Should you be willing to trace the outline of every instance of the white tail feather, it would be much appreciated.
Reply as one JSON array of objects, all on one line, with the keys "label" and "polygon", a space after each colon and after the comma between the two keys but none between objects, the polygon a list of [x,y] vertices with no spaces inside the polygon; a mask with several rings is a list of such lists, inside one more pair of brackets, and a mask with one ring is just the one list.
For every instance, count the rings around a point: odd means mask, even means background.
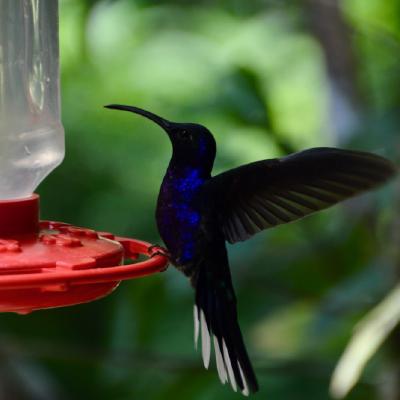
[{"label": "white tail feather", "polygon": [[234,374],[231,363],[229,355],[225,341],[223,339],[223,351],[225,362],[228,372],[229,378],[232,388],[235,392],[237,391],[237,387],[235,379]]},{"label": "white tail feather", "polygon": [[200,310],[201,329],[202,341],[202,356],[205,368],[208,369],[210,360],[211,348],[211,340],[205,317],[203,310]]},{"label": "white tail feather", "polygon": [[226,370],[223,358],[220,347],[218,341],[218,339],[214,336],[213,335],[214,346],[216,358],[216,362],[218,374],[221,382],[224,384],[228,381],[227,371]]},{"label": "white tail feather", "polygon": [[199,316],[198,309],[196,305],[194,305],[194,335],[195,349],[197,350],[198,345],[199,331]]},{"label": "white tail feather", "polygon": [[243,384],[243,387],[242,394],[246,396],[249,396],[249,390],[248,385],[243,373],[242,369],[240,365],[240,363],[238,363],[238,365],[239,369]]}]

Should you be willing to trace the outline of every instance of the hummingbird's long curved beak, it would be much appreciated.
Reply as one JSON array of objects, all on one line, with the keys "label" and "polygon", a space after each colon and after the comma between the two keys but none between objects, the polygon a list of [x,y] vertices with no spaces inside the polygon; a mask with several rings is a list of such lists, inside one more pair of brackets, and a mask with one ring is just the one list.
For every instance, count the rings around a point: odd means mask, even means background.
[{"label": "hummingbird's long curved beak", "polygon": [[162,118],[148,111],[132,106],[114,104],[103,106],[106,108],[111,109],[115,109],[119,110],[128,111],[141,115],[149,119],[157,124],[165,130],[169,131],[167,130],[170,128],[171,124],[169,121]]}]

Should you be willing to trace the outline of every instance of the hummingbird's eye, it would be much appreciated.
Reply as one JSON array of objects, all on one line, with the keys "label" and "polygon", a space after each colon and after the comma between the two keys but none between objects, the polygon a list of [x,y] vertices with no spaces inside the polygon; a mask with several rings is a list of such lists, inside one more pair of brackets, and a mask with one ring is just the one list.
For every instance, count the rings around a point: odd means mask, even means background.
[{"label": "hummingbird's eye", "polygon": [[191,138],[191,136],[190,132],[185,129],[181,130],[180,130],[178,134],[179,138],[183,140],[190,140]]}]

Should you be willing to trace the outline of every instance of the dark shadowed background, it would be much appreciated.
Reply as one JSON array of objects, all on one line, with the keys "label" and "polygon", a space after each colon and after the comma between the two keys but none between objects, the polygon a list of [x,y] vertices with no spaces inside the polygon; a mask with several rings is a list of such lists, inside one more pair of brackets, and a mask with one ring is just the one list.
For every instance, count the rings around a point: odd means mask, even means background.
[{"label": "dark shadowed background", "polygon": [[[174,121],[204,123],[215,135],[218,146],[215,172],[260,159],[275,157],[312,146],[334,146],[371,151],[400,163],[400,0],[256,0],[187,1],[183,0],[125,0],[105,1],[63,0],[60,4],[60,25],[63,123],[66,131],[67,152],[64,163],[40,186],[43,219],[58,220],[159,243],[154,214],[158,190],[172,150],[166,135],[155,125],[138,116],[102,109],[104,104],[119,103],[143,107]],[[328,400],[331,375],[352,334],[354,326],[396,286],[400,272],[400,180],[381,189],[301,221],[265,232],[244,243],[229,247],[234,283],[238,295],[240,323],[261,385],[260,393],[254,398],[276,400]],[[219,384],[214,364],[205,372],[200,354],[193,349],[192,290],[184,277],[172,268],[165,273],[121,284],[111,296],[90,304],[39,312],[26,316],[0,315],[0,398],[10,400],[127,399],[238,399],[242,396]],[[372,354],[348,400],[400,400],[400,333],[396,328]],[[369,351],[367,342],[360,351]]]}]

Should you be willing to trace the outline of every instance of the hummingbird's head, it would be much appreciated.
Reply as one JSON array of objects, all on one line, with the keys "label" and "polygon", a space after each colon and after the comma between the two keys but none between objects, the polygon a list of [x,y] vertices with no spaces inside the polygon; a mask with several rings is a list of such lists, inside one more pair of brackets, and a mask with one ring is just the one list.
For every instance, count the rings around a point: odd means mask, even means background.
[{"label": "hummingbird's head", "polygon": [[216,146],[214,138],[210,131],[202,125],[191,123],[174,123],[158,116],[148,111],[133,106],[119,105],[113,104],[105,106],[107,108],[128,111],[144,116],[163,128],[170,138],[173,148],[173,157],[176,162],[180,161],[186,164],[203,164],[208,165],[211,161],[211,167],[214,160],[216,151]]}]

